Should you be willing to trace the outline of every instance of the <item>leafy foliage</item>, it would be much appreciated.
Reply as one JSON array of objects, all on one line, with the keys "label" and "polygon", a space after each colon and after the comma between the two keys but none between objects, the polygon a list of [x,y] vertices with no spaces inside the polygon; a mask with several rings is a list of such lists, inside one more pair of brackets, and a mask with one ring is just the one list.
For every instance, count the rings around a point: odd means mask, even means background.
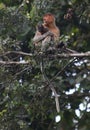
[{"label": "leafy foliage", "polygon": [[[61,32],[60,41],[62,41],[70,48],[79,52],[83,52],[90,51],[90,46],[89,42],[90,36],[90,7],[89,0],[84,1],[72,0],[55,0],[57,1],[51,0],[31,0],[15,0],[14,2],[11,0],[0,0],[0,129],[3,130],[21,130],[54,130],[58,129],[65,130],[82,130],[90,130],[90,58],[84,58],[86,57],[78,58],[56,58],[48,57],[48,54],[43,57],[39,54],[31,56],[27,55],[23,55],[18,52],[26,52],[27,54],[34,53],[34,47],[32,43],[32,39],[36,29],[36,25],[38,21],[42,21],[42,17],[44,13],[51,12],[56,16],[56,22]],[[60,95],[59,99],[60,107],[60,113],[57,113],[56,108],[55,99],[51,90],[50,86],[54,87],[59,95]],[[73,8],[75,14],[73,18],[69,20],[65,20],[64,16],[66,13],[68,8]],[[58,115],[61,117],[61,121],[57,123],[54,118]],[[30,62],[26,64],[18,64],[18,63],[26,63],[26,60]],[[7,64],[10,62],[17,63],[17,64]],[[13,51],[18,53],[8,53]],[[6,64],[1,64],[3,60]],[[57,55],[57,53],[54,54]]]}]

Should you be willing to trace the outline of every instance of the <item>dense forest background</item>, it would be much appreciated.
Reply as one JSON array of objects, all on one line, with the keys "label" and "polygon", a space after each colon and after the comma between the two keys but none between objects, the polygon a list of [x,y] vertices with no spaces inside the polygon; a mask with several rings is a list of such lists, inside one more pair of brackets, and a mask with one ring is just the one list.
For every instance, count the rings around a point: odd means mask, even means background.
[{"label": "dense forest background", "polygon": [[[90,130],[90,55],[90,1],[88,0],[0,0],[0,130]],[[37,23],[42,20],[43,15],[48,12],[54,13],[56,19],[56,23],[59,28],[61,33],[60,40],[69,48],[79,53],[75,56],[71,56],[66,53],[62,51],[58,54],[59,53],[41,55],[39,54],[34,54],[34,47],[32,41],[32,39],[35,33]],[[56,98],[53,93],[53,89],[57,92],[59,101],[60,108],[60,112],[57,112],[55,100]],[[73,9],[73,16],[69,18],[65,19],[65,17],[69,8]],[[83,53],[83,57],[78,55]]]}]

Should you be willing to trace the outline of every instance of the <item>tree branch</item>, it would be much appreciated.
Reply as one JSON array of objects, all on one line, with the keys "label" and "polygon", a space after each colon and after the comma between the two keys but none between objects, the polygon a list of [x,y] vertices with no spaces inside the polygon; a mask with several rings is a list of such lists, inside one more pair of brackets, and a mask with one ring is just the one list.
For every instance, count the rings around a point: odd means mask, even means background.
[{"label": "tree branch", "polygon": [[66,58],[79,57],[90,57],[90,50],[89,52],[81,53],[72,53],[64,54],[66,53],[54,55],[50,55],[50,57],[57,58]]},{"label": "tree branch", "polygon": [[[80,57],[90,57],[90,51],[83,53],[76,53],[78,52],[74,53],[69,53],[55,54],[48,54],[46,55],[45,53],[31,54],[33,53],[27,53],[19,51],[9,51],[5,53],[0,55],[1,57],[5,56],[9,54],[14,54],[27,56],[34,57],[38,57],[42,56],[44,59],[45,55],[47,58],[47,55],[49,56],[48,57],[53,58],[67,58]],[[5,64],[3,65],[8,64],[28,64],[31,62],[27,61],[2,61],[1,59],[0,64]]]},{"label": "tree branch", "polygon": [[[48,57],[59,58],[64,58],[77,57],[90,57],[90,51],[83,53],[77,53],[79,52],[73,53],[68,53],[56,54],[52,55],[54,54],[48,54]],[[41,56],[39,55],[44,56],[48,53],[46,53],[46,54],[42,52],[42,53],[33,54],[31,53],[27,53],[19,51],[9,51],[7,52],[5,54],[5,52],[2,54],[0,56],[4,56],[10,54],[20,54],[21,55],[33,57],[34,56]]]},{"label": "tree branch", "polygon": [[7,65],[16,64],[17,65],[24,64],[22,65],[28,64],[31,62],[25,61],[17,61],[19,62],[11,61],[0,61],[0,64]]},{"label": "tree branch", "polygon": [[0,55],[0,56],[4,56],[10,54],[17,54],[27,56],[31,56],[32,58],[33,54],[31,53],[27,53],[20,51],[8,51],[3,53]]},{"label": "tree branch", "polygon": [[49,86],[54,94],[55,97],[56,109],[58,113],[60,112],[60,108],[59,101],[59,96],[61,95],[58,95],[55,89],[52,85],[49,85]]},{"label": "tree branch", "polygon": [[75,92],[75,93],[68,95],[68,97],[73,99],[78,98],[82,98],[87,96],[90,97],[90,93],[89,92],[87,93],[83,92],[85,93],[81,93]]}]

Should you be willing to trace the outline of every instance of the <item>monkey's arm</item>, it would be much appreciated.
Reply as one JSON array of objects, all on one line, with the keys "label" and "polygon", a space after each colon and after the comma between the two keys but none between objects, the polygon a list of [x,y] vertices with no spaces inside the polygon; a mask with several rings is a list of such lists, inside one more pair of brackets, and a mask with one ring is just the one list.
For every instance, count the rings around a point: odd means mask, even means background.
[{"label": "monkey's arm", "polygon": [[42,35],[41,34],[41,33],[37,31],[33,39],[33,43],[37,43],[41,41],[48,36],[52,36],[54,34],[49,31]]}]

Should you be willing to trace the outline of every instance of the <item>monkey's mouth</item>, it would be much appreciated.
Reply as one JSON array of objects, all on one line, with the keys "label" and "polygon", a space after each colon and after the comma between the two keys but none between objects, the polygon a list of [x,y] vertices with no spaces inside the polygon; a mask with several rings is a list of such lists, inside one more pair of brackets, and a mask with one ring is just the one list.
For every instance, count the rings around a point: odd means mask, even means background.
[{"label": "monkey's mouth", "polygon": [[48,24],[46,23],[48,22],[44,22],[44,25]]},{"label": "monkey's mouth", "polygon": [[48,22],[44,22],[43,26],[44,24],[44,26],[48,26]]}]

